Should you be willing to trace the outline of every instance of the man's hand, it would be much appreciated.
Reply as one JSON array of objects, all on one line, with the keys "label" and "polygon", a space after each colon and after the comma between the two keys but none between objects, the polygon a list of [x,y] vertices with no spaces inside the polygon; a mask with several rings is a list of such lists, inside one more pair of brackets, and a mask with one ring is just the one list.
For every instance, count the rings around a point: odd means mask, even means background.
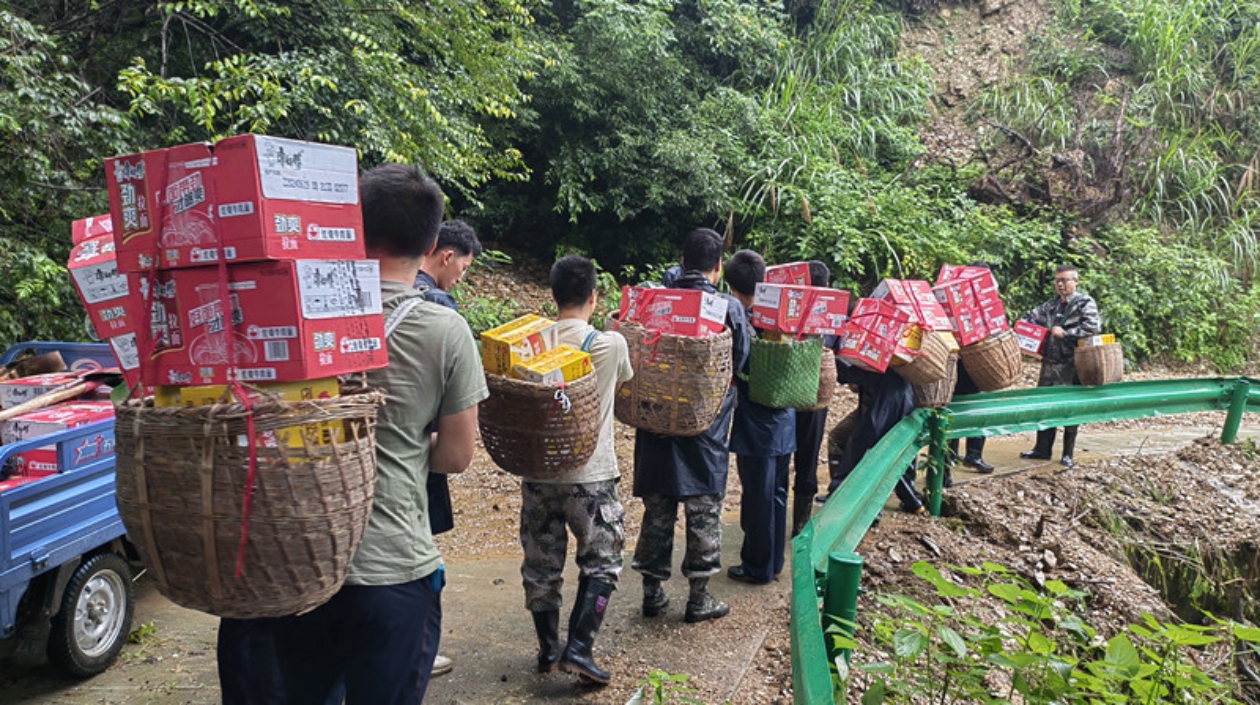
[{"label": "man's hand", "polygon": [[1065,329],[1059,326],[1054,326],[1050,331],[1052,336],[1057,339],[1063,339],[1066,334]]}]

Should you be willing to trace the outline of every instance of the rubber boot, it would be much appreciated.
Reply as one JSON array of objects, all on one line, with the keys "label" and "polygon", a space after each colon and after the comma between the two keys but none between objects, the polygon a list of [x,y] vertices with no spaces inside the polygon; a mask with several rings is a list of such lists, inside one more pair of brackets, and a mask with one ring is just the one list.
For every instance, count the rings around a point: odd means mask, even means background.
[{"label": "rubber boot", "polygon": [[985,444],[985,437],[981,436],[979,437],[970,437],[966,439],[966,455],[961,461],[964,466],[971,468],[982,474],[989,474],[994,472],[996,468],[983,460],[983,451]]},{"label": "rubber boot", "polygon": [[812,510],[812,496],[808,494],[795,493],[793,503],[793,520],[792,537],[797,536],[808,522],[811,516]]},{"label": "rubber boot", "polygon": [[658,616],[669,605],[669,599],[662,587],[661,581],[644,575],[643,582],[643,597],[642,610],[643,616],[649,618]]},{"label": "rubber boot", "polygon": [[689,599],[685,612],[684,621],[688,623],[695,623],[723,617],[729,613],[729,604],[714,599],[707,591],[708,578],[690,578],[690,592]]},{"label": "rubber boot", "polygon": [[539,643],[539,650],[537,656],[537,665],[539,673],[549,673],[554,670],[560,658],[561,648],[560,648],[558,628],[559,622],[559,610],[531,611]]},{"label": "rubber boot", "polygon": [[1057,432],[1057,427],[1038,431],[1036,444],[1033,450],[1019,453],[1021,458],[1028,459],[1049,460],[1052,456],[1052,452],[1055,439]]},{"label": "rubber boot", "polygon": [[1064,428],[1063,443],[1063,450],[1061,460],[1061,464],[1065,467],[1072,467],[1075,465],[1074,458],[1074,449],[1077,437],[1079,426],[1070,426]]},{"label": "rubber boot", "polygon": [[610,674],[598,668],[594,661],[592,652],[595,638],[603,621],[609,598],[614,589],[612,584],[601,580],[582,577],[580,581],[578,595],[570,618],[568,640],[559,663],[560,670],[577,675],[584,681],[599,685],[607,685],[611,679]]}]

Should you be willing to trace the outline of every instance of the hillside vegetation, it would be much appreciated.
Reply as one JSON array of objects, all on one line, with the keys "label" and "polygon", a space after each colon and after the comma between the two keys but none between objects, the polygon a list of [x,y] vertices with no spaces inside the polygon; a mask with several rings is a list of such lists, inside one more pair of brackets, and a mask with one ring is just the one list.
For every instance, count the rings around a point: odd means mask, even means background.
[{"label": "hillside vegetation", "polygon": [[1237,369],[1251,357],[1260,299],[1256,284],[1260,131],[1260,1],[1078,0],[939,2],[688,0],[375,0],[120,2],[14,0],[0,13],[0,338],[82,338],[82,316],[64,271],[70,220],[105,211],[102,159],[108,155],[251,131],[354,145],[365,167],[386,161],[414,162],[435,176],[451,197],[451,215],[474,222],[483,238],[549,258],[560,252],[584,251],[620,280],[631,280],[675,257],[682,233],[699,224],[725,231],[732,247],[754,247],[774,261],[817,257],[831,264],[836,285],[865,292],[884,276],[932,278],[941,263],[992,262],[1014,315],[1048,297],[1054,265],[1071,261],[1133,361],[1162,356]]}]

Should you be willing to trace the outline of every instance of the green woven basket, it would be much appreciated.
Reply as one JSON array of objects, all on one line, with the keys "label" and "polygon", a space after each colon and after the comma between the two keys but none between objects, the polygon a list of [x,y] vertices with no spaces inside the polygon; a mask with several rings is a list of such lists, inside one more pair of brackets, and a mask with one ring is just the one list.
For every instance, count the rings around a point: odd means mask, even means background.
[{"label": "green woven basket", "polygon": [[753,339],[750,353],[749,394],[752,401],[770,408],[793,408],[813,406],[817,401],[823,346],[821,338],[777,342],[758,339]]}]

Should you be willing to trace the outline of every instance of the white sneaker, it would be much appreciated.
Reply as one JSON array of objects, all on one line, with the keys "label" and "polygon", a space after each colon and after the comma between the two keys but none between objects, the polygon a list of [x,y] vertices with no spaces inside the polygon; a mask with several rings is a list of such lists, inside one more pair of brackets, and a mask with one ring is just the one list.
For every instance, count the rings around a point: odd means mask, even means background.
[{"label": "white sneaker", "polygon": [[453,670],[453,660],[439,653],[435,658],[431,673],[432,678],[449,673]]}]

